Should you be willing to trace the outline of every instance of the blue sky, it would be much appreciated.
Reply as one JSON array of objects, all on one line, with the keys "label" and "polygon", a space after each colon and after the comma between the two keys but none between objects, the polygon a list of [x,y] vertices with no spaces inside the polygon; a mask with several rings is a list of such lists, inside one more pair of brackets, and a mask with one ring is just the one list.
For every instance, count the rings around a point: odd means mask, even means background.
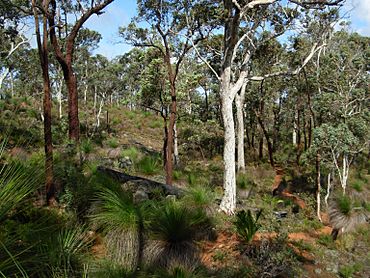
[{"label": "blue sky", "polygon": [[[107,7],[103,15],[91,17],[85,25],[87,28],[95,30],[102,34],[103,38],[98,48],[95,52],[110,58],[120,55],[128,51],[132,47],[121,42],[118,36],[118,28],[128,24],[137,11],[136,6],[136,0],[116,0]],[[343,11],[348,13],[349,20],[352,22],[352,30],[361,33],[359,34],[370,36],[370,0],[347,0]]]}]

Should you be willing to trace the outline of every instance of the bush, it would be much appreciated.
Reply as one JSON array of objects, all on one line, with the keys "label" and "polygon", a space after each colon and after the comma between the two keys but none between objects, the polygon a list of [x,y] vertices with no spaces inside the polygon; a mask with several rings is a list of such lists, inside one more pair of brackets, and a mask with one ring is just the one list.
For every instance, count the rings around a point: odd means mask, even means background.
[{"label": "bush", "polygon": [[116,138],[112,138],[107,141],[109,147],[114,148],[116,148],[120,145],[119,144]]},{"label": "bush", "polygon": [[122,157],[128,157],[134,162],[136,162],[137,161],[140,154],[139,150],[135,147],[131,147],[127,149],[124,149],[121,154]]},{"label": "bush", "polygon": [[82,141],[80,147],[81,145],[81,151],[86,154],[90,154],[93,150],[94,149],[92,143],[89,139]]},{"label": "bush", "polygon": [[337,201],[338,207],[341,213],[345,215],[349,215],[351,211],[352,208],[352,204],[351,200],[347,195],[343,195],[343,196],[338,197]]},{"label": "bush", "polygon": [[135,270],[138,263],[138,254],[140,246],[139,235],[139,231],[140,221],[138,211],[133,201],[132,196],[118,188],[114,189],[102,188],[96,195],[96,199],[94,207],[94,212],[91,218],[94,225],[102,229],[104,233],[109,256],[114,262],[119,264],[130,270]]},{"label": "bush", "polygon": [[147,260],[152,266],[166,267],[170,267],[174,265],[181,265],[190,269],[194,269],[198,263],[198,256],[195,241],[208,236],[212,226],[210,220],[203,210],[190,208],[179,202],[173,201],[167,201],[152,208],[149,220],[147,227],[149,239],[148,245],[145,252]]},{"label": "bush", "polygon": [[237,177],[236,182],[238,188],[242,189],[246,189],[250,188],[255,185],[253,181],[247,175],[243,174],[239,174]]},{"label": "bush", "polygon": [[160,158],[156,156],[144,156],[139,162],[135,164],[137,170],[140,172],[145,174],[150,175],[156,174],[159,170],[160,162]]},{"label": "bush", "polygon": [[236,216],[236,220],[234,221],[234,225],[236,229],[239,236],[247,243],[249,243],[252,239],[254,235],[261,226],[257,223],[262,212],[262,210],[258,211],[258,212],[255,218],[252,215],[251,211],[249,210],[246,212],[243,210],[238,212]]},{"label": "bush", "polygon": [[269,240],[264,240],[258,245],[253,245],[248,248],[246,254],[253,261],[255,266],[254,273],[253,277],[259,277],[263,278],[272,277],[297,277],[296,269],[297,263],[297,258],[295,254],[288,244],[285,236],[280,236],[276,239],[271,241]]},{"label": "bush", "polygon": [[202,186],[193,186],[188,189],[183,199],[184,204],[197,208],[209,209],[212,205],[215,199],[215,195],[214,194],[208,187]]}]

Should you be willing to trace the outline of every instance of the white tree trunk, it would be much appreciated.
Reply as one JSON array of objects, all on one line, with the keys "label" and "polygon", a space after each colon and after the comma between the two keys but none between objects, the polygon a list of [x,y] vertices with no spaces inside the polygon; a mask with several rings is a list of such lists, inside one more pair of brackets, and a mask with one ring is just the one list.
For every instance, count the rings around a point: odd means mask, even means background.
[{"label": "white tree trunk", "polygon": [[227,94],[227,87],[222,87],[223,94],[221,95],[222,109],[222,114],[224,126],[224,156],[223,154],[224,161],[224,194],[219,208],[227,214],[233,214],[236,208],[236,182],[235,159],[235,128],[234,123],[232,106],[233,100],[232,96]]},{"label": "white tree trunk", "polygon": [[245,163],[244,142],[244,116],[243,109],[245,98],[245,96],[246,82],[242,87],[239,95],[238,93],[235,98],[237,114],[237,167],[237,171],[240,172],[244,172],[245,170]]},{"label": "white tree trunk", "polygon": [[9,68],[5,68],[4,72],[0,75],[0,90],[1,90],[3,82],[7,76],[9,72]]},{"label": "white tree trunk", "polygon": [[104,99],[102,96],[100,103],[98,112],[96,116],[96,126],[97,128],[100,127],[100,117],[102,110],[102,108],[104,103]]},{"label": "white tree trunk", "polygon": [[327,193],[325,197],[325,202],[327,209],[329,205],[328,204],[328,200],[330,196],[331,188],[331,173],[329,172],[327,180],[328,185],[327,186]]},{"label": "white tree trunk", "polygon": [[297,135],[298,123],[297,125],[298,119],[298,114],[296,108],[294,111],[293,131],[292,138],[293,142],[293,146],[297,146],[298,144],[297,139]]}]

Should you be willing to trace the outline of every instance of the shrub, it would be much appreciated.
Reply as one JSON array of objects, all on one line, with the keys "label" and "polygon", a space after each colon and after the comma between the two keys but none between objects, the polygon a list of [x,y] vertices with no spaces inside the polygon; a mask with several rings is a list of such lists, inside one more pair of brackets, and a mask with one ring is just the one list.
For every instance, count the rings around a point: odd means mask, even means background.
[{"label": "shrub", "polygon": [[116,138],[112,138],[107,141],[109,142],[107,142],[109,147],[113,148],[117,148],[119,145],[119,144]]},{"label": "shrub", "polygon": [[260,244],[256,245],[249,246],[246,255],[254,262],[255,268],[253,277],[259,277],[263,278],[272,277],[297,277],[296,269],[297,263],[297,258],[295,254],[289,246],[285,236],[280,236],[276,239],[272,240],[263,240]]},{"label": "shrub", "polygon": [[118,188],[114,189],[103,188],[96,194],[96,198],[93,215],[91,217],[93,224],[102,229],[104,233],[109,255],[113,261],[125,267],[129,270],[134,270],[138,263],[138,254],[140,245],[139,238],[139,224],[140,226],[138,211],[133,202],[132,196]]},{"label": "shrub", "polygon": [[257,223],[262,212],[262,210],[258,211],[258,212],[255,218],[252,215],[251,211],[249,210],[246,212],[243,210],[238,212],[236,216],[236,220],[234,221],[234,225],[236,228],[238,235],[247,243],[251,241],[254,235],[261,226]]},{"label": "shrub", "polygon": [[254,185],[254,183],[247,175],[243,174],[239,174],[237,177],[236,181],[237,187],[241,189],[245,189],[249,188]]},{"label": "shrub", "polygon": [[128,157],[134,162],[136,162],[137,161],[140,154],[139,150],[135,147],[131,147],[127,149],[124,149],[121,154],[122,157]]},{"label": "shrub", "polygon": [[170,267],[174,265],[181,265],[194,270],[198,262],[197,250],[195,241],[207,236],[212,227],[211,222],[203,210],[197,209],[192,209],[179,202],[173,201],[168,201],[158,205],[154,206],[151,212],[149,221],[147,225],[149,240],[148,245],[145,252],[147,260],[152,266],[166,267]]},{"label": "shrub", "polygon": [[351,199],[346,195],[344,195],[339,197],[338,197],[337,201],[338,207],[341,213],[345,215],[349,215],[351,211],[352,205]]},{"label": "shrub", "polygon": [[82,141],[80,147],[81,145],[81,151],[85,153],[85,154],[89,154],[93,151],[93,147],[92,142],[88,139]]},{"label": "shrub", "polygon": [[148,175],[152,175],[158,172],[159,171],[160,161],[159,157],[155,156],[144,156],[139,162],[135,164],[137,170],[140,172]]},{"label": "shrub", "polygon": [[196,208],[200,208],[209,209],[212,205],[214,201],[215,197],[213,192],[207,187],[203,186],[193,186],[188,189],[183,199],[184,203],[188,205]]}]

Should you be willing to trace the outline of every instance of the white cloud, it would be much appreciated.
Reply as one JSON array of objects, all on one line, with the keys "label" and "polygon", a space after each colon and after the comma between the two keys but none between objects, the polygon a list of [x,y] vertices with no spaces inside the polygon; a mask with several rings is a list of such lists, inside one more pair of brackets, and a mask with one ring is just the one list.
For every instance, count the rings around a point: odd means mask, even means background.
[{"label": "white cloud", "polygon": [[370,36],[370,0],[347,0],[344,8],[350,15],[350,19],[352,23],[352,26],[356,32],[361,33],[359,34]]}]

